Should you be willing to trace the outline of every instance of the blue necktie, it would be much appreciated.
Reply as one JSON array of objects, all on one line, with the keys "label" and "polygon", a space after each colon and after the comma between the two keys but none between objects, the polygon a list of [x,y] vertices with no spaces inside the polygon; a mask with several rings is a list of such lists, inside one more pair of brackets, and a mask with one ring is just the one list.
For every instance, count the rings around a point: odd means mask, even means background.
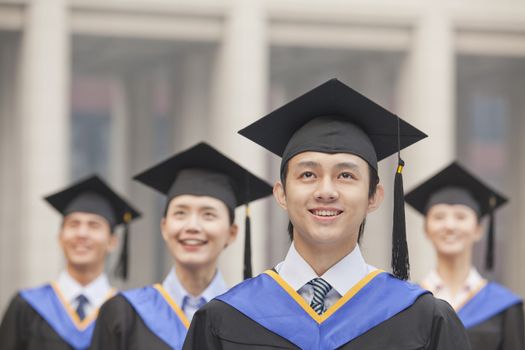
[{"label": "blue necktie", "polygon": [[199,309],[206,304],[206,301],[203,296],[197,299],[191,298],[188,296],[184,296],[181,309],[185,312],[186,312],[186,307],[191,307],[195,309]]},{"label": "blue necktie", "polygon": [[320,315],[324,313],[326,309],[324,304],[326,295],[332,288],[330,284],[321,278],[316,278],[307,283],[313,286],[314,293],[313,298],[310,305],[315,312]]},{"label": "blue necktie", "polygon": [[86,317],[85,308],[85,307],[89,302],[87,298],[82,294],[81,294],[76,298],[77,304],[76,313],[81,321]]}]

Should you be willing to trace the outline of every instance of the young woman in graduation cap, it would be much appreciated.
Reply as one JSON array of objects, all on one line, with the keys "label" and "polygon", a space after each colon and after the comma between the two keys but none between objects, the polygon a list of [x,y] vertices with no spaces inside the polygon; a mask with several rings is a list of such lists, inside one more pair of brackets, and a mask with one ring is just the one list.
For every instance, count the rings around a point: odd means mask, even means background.
[{"label": "young woman in graduation cap", "polygon": [[488,281],[481,276],[472,264],[473,245],[481,239],[484,231],[481,221],[484,216],[489,216],[488,245],[486,255],[486,269],[492,270],[494,258],[494,212],[508,200],[483,183],[460,165],[454,162],[408,193],[404,200],[425,216],[425,231],[428,238],[432,243],[437,253],[437,268],[426,277],[421,284],[436,296],[449,302],[457,312],[461,320],[467,329],[472,348],[478,350],[520,350],[525,348],[524,337],[523,304],[522,299],[497,283]]},{"label": "young woman in graduation cap", "polygon": [[281,180],[274,185],[274,196],[279,204],[288,214],[293,242],[284,261],[271,270],[244,282],[209,303],[196,313],[184,345],[184,349],[242,349],[246,348],[327,349],[409,349],[458,350],[469,349],[465,330],[448,304],[435,298],[425,290],[405,281],[408,277],[408,258],[403,213],[401,172],[403,164],[400,158],[396,179],[396,200],[394,218],[392,275],[367,264],[360,252],[358,238],[362,235],[366,216],[380,206],[385,192],[377,177],[378,161],[421,139],[426,135],[339,81],[330,80],[273,112],[244,129],[240,133],[281,157]]},{"label": "young woman in graduation cap", "polygon": [[56,350],[65,349],[86,350],[90,344],[98,309],[106,299],[113,295],[115,291],[110,285],[104,270],[106,256],[116,248],[118,238],[113,234],[117,225],[123,224],[126,230],[130,221],[138,217],[139,213],[115,193],[98,176],[92,176],[66,189],[45,198],[53,207],[63,215],[63,219],[59,234],[59,242],[65,257],[66,269],[61,273],[56,281],[37,288],[22,290],[15,296],[6,313],[0,327],[0,350]]},{"label": "young woman in graduation cap", "polygon": [[[181,349],[192,316],[202,305],[228,290],[217,268],[219,255],[237,236],[237,226],[234,222],[235,208],[271,194],[271,186],[205,143],[200,143],[195,146],[172,157],[137,175],[135,179],[166,195],[167,199],[161,223],[162,236],[173,258],[174,266],[162,283],[123,292],[111,299],[102,307],[96,327],[91,349],[145,349],[149,350],[164,349]],[[247,210],[246,226],[244,278],[251,278],[250,224]]]}]

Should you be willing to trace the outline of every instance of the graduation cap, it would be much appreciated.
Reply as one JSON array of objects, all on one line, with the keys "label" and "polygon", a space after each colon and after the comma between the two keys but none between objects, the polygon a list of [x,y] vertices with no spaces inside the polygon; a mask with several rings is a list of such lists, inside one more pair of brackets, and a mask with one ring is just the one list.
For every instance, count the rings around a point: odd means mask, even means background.
[{"label": "graduation cap", "polygon": [[489,216],[488,243],[485,260],[486,269],[491,270],[494,264],[494,211],[507,202],[506,198],[484,183],[478,178],[461,166],[456,161],[452,163],[406,194],[405,201],[422,214],[426,215],[428,211],[433,205],[440,204],[449,204],[453,205],[458,204],[464,205],[474,210],[480,219],[488,214]]},{"label": "graduation cap", "polygon": [[96,214],[106,219],[113,233],[115,227],[122,224],[124,226],[123,245],[117,268],[117,274],[124,279],[127,279],[128,261],[128,245],[129,223],[142,215],[125,200],[113,191],[100,177],[93,175],[78,182],[58,192],[43,198],[65,217],[74,212],[83,212]]},{"label": "graduation cap", "polygon": [[311,151],[326,153],[350,153],[359,156],[377,171],[377,162],[393,154],[398,153],[398,165],[395,178],[392,268],[395,275],[402,279],[407,279],[409,274],[409,265],[404,213],[402,174],[404,163],[400,156],[400,150],[426,137],[427,135],[353,89],[336,79],[332,79],[293,100],[243,129],[239,133],[281,157],[281,177],[282,181],[287,163],[292,157],[302,152]]},{"label": "graduation cap", "polygon": [[252,277],[251,260],[251,226],[248,203],[272,194],[273,187],[206,143],[202,142],[157,164],[133,178],[167,196],[166,208],[174,197],[182,195],[209,196],[220,200],[228,207],[232,221],[235,208],[242,205],[246,205],[244,270],[243,274],[245,279]]}]

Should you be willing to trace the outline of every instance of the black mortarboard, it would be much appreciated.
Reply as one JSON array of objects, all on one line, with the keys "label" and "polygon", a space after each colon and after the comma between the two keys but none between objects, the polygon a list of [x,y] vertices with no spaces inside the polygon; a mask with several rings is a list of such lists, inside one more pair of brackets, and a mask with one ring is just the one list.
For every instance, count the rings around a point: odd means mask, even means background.
[{"label": "black mortarboard", "polygon": [[455,161],[443,169],[406,194],[405,201],[425,216],[430,207],[437,204],[458,204],[465,205],[471,208],[475,211],[479,218],[489,214],[488,243],[486,257],[486,269],[492,269],[494,258],[494,210],[507,202],[507,199],[490,187],[485,184],[478,178],[457,163]]},{"label": "black mortarboard", "polygon": [[[167,159],[135,176],[134,179],[166,195],[167,197],[166,208],[173,197],[186,194],[200,196],[209,196],[221,200],[228,208],[232,217],[235,208],[237,207],[267,196],[272,193],[272,186],[218,151],[208,144],[202,142]],[[244,273],[245,278],[251,277],[250,218],[247,206],[246,217],[245,256]]]},{"label": "black mortarboard", "polygon": [[72,185],[65,189],[43,198],[65,217],[74,212],[84,212],[96,214],[102,216],[108,221],[112,232],[117,225],[124,224],[124,240],[118,268],[123,278],[127,278],[127,245],[129,229],[128,224],[133,220],[142,215],[125,200],[111,189],[102,179],[95,175],[93,175]]},{"label": "black mortarboard", "polygon": [[426,137],[424,133],[338,80],[332,79],[293,100],[243,129],[239,133],[281,157],[281,179],[288,160],[300,152],[311,151],[327,153],[352,153],[364,159],[373,169],[377,170],[377,162],[397,152],[399,164],[396,174],[394,196],[393,255],[392,267],[395,275],[403,279],[407,279],[409,266],[405,227],[402,182],[401,172],[404,164],[399,155],[400,150]]}]

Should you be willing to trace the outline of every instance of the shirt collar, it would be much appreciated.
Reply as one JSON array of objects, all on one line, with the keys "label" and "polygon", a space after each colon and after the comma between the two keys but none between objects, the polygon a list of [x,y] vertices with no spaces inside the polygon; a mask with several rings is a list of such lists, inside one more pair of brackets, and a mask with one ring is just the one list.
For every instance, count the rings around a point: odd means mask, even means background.
[{"label": "shirt collar", "polygon": [[484,280],[477,270],[476,270],[473,266],[470,271],[466,281],[465,284],[469,291],[471,291],[477,288],[483,281]]},{"label": "shirt collar", "polygon": [[347,255],[322,275],[318,276],[308,263],[306,262],[296,249],[293,242],[284,261],[275,267],[279,274],[294,290],[298,290],[311,280],[320,276],[331,285],[341,296],[345,294],[357,283],[369,273],[375,270],[374,266],[367,265],[362,256],[359,246],[357,244],[352,252]]},{"label": "shirt collar", "polygon": [[221,274],[218,270],[215,275],[211,282],[201,295],[196,297],[188,293],[182,285],[176,276],[175,267],[173,267],[164,280],[162,284],[163,288],[167,290],[168,293],[173,299],[177,305],[182,306],[183,298],[187,296],[193,299],[197,299],[202,297],[207,302],[211,300],[217,296],[226,292],[227,288],[226,284]]},{"label": "shirt collar", "polygon": [[436,269],[430,271],[421,284],[427,289],[432,292],[435,292],[443,288],[443,282],[439,275],[438,274]]},{"label": "shirt collar", "polygon": [[[432,292],[436,292],[445,288],[446,287],[443,281],[439,275],[436,269],[434,269],[426,276],[422,283],[424,287],[429,289]],[[483,279],[475,267],[471,267],[468,275],[464,283],[464,290],[471,291],[478,287],[482,283]]]},{"label": "shirt collar", "polygon": [[90,304],[96,307],[100,306],[106,299],[111,288],[107,275],[104,272],[93,281],[84,287],[70,275],[67,271],[62,271],[58,277],[57,284],[61,292],[66,300],[71,303],[81,294],[87,298]]}]

